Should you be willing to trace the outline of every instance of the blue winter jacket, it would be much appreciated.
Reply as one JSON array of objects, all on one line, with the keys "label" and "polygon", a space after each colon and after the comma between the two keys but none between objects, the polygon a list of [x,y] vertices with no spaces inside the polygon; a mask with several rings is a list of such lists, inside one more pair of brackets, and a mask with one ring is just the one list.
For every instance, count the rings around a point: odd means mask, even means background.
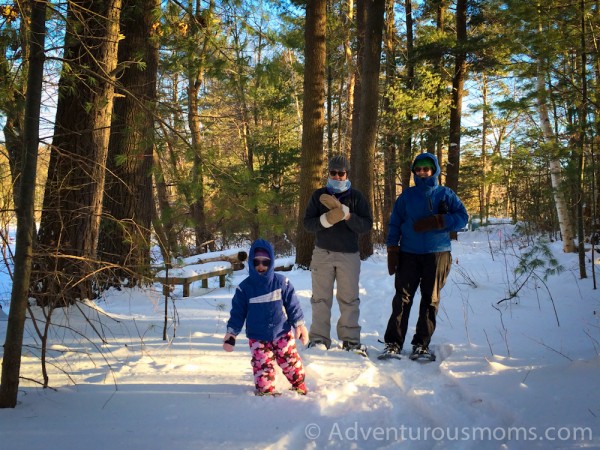
[{"label": "blue winter jacket", "polygon": [[[252,244],[249,253],[249,276],[239,284],[232,300],[232,306],[229,320],[227,324],[227,332],[237,336],[246,322],[246,336],[251,339],[271,341],[289,332],[291,328],[303,324],[303,314],[297,297],[294,288],[287,278],[274,272],[274,265],[275,261],[273,248],[269,242],[260,238]],[[254,254],[256,248],[262,248],[268,251],[271,261],[268,271],[262,275],[257,272],[253,264]]]},{"label": "blue winter jacket", "polygon": [[[430,153],[422,153],[416,157],[411,168],[411,172],[417,161],[429,157],[435,165],[435,171],[432,177],[422,178],[413,173],[415,185],[404,190],[395,202],[390,219],[386,246],[400,246],[400,251],[409,253],[422,254],[447,251],[451,251],[451,245],[449,232],[461,230],[468,223],[468,214],[464,206],[456,194],[450,188],[438,185],[438,178],[441,170],[436,156]],[[415,221],[436,214],[445,214],[445,228],[441,230],[435,230],[423,232],[417,232],[412,228]]]}]

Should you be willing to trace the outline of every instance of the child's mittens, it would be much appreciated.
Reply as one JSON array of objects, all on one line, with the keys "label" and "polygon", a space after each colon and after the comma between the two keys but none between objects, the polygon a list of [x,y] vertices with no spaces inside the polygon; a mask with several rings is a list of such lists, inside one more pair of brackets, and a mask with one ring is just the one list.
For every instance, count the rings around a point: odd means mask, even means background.
[{"label": "child's mittens", "polygon": [[227,333],[224,337],[223,348],[226,352],[230,352],[234,351],[235,343],[235,339],[236,339],[234,335],[230,333]]},{"label": "child's mittens", "polygon": [[305,325],[301,324],[297,326],[296,327],[296,339],[300,340],[300,341],[303,345],[307,345],[307,344],[309,340],[309,334],[307,329]]}]

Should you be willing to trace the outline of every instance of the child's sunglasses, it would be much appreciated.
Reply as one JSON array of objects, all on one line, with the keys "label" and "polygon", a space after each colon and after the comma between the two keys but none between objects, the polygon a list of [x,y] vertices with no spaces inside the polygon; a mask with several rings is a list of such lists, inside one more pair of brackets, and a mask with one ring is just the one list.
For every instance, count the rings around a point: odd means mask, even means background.
[{"label": "child's sunglasses", "polygon": [[254,267],[261,266],[265,267],[269,267],[270,263],[270,259],[266,258],[267,259],[259,258],[255,258],[254,257],[253,262]]}]

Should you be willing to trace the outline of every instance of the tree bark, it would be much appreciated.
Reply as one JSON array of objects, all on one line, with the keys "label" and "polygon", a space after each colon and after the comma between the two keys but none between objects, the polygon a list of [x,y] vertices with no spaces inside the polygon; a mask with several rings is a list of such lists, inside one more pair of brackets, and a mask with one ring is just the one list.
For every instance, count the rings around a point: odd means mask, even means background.
[{"label": "tree bark", "polygon": [[361,115],[360,114],[363,76],[362,74],[365,48],[365,42],[367,18],[367,0],[356,0],[356,62],[354,80],[354,92],[352,105],[351,136],[351,146],[350,161],[351,167],[358,168],[358,138]]},{"label": "tree bark", "polygon": [[21,174],[24,155],[24,118],[27,89],[27,80],[30,60],[29,55],[30,50],[29,39],[29,23],[31,15],[31,2],[18,2],[19,11],[21,18],[19,28],[19,34],[22,65],[16,76],[9,72],[5,55],[0,55],[0,77],[5,98],[2,112],[6,115],[3,129],[13,188],[13,203],[16,209],[19,205]]},{"label": "tree bark", "polygon": [[482,175],[480,183],[479,192],[480,223],[483,225],[487,219],[487,206],[486,199],[488,166],[487,143],[488,121],[488,98],[487,94],[488,90],[487,80],[487,76],[483,73],[482,88],[482,131],[481,154],[481,167]]},{"label": "tree bark", "polygon": [[[346,80],[346,100],[343,113],[340,113],[340,136],[339,153],[344,154],[349,154],[352,138],[352,116],[354,108],[354,93],[356,72],[352,54],[352,46],[350,34],[350,24],[352,23],[354,14],[354,4],[353,0],[345,0],[343,5],[346,5],[346,13],[344,16],[344,47],[345,61],[344,72]],[[340,109],[342,109],[343,102],[340,101]]]},{"label": "tree bark", "polygon": [[92,277],[98,269],[96,255],[105,179],[109,134],[113,101],[121,0],[69,1],[67,13],[67,27],[65,39],[65,68],[61,75],[55,127],[37,249],[38,256],[34,262],[35,275],[32,281],[32,288],[39,304],[61,306],[74,303],[78,299],[93,298]]},{"label": "tree bark", "polygon": [[305,210],[313,191],[319,187],[322,177],[323,134],[325,121],[324,114],[325,90],[325,67],[326,49],[325,45],[326,27],[326,0],[311,0],[306,5],[305,42],[304,93],[303,116],[302,151],[300,162],[299,211],[299,217],[296,238],[296,262],[299,266],[309,268],[312,257],[312,252],[314,245],[314,236],[303,228],[303,219]]},{"label": "tree bark", "polygon": [[[429,151],[437,155],[440,167],[443,167],[443,150],[444,128],[441,122],[442,118],[439,112],[442,99],[445,95],[444,66],[443,56],[440,54],[435,61],[435,66],[440,79],[436,91],[436,113],[434,119],[435,122],[431,131],[431,139],[433,148]],[[448,5],[448,0],[436,0],[436,29],[438,33],[445,33],[445,16]],[[443,184],[443,174],[440,172],[439,183]]]},{"label": "tree bark", "polygon": [[[566,253],[572,253],[576,252],[576,247],[574,241],[574,228],[570,217],[562,183],[562,169],[560,161],[558,157],[553,157],[550,161],[549,165],[554,198],[563,242],[563,251]],[[548,96],[546,89],[545,82],[546,71],[544,69],[544,64],[541,54],[537,62],[537,107],[543,134],[546,141],[551,143],[556,147],[557,141],[551,126],[548,108],[546,103]],[[544,32],[541,22],[538,27],[538,31],[540,35]]]},{"label": "tree bark", "polygon": [[189,29],[193,31],[198,44],[197,53],[191,52],[188,56],[188,125],[190,130],[193,155],[192,182],[195,190],[191,197],[190,212],[194,222],[196,245],[197,249],[203,248],[205,243],[212,240],[212,235],[207,228],[205,205],[204,170],[204,163],[203,146],[200,128],[199,95],[204,79],[204,73],[206,69],[207,48],[211,38],[210,33],[196,22],[198,17],[208,17],[205,23],[210,23],[210,18],[214,10],[214,0],[210,0],[208,8],[204,11],[200,11],[200,2],[197,2],[197,9],[193,15],[191,9],[188,14]]},{"label": "tree bark", "polygon": [[21,200],[17,212],[17,230],[13,282],[2,364],[2,372],[0,386],[0,408],[14,408],[17,403],[23,339],[29,289],[33,248],[33,240],[35,231],[34,208],[35,187],[39,138],[39,127],[42,93],[45,35],[45,18],[47,1],[32,2],[29,62],[24,129],[24,156],[21,174],[20,195]]},{"label": "tree bark", "polygon": [[584,199],[585,155],[587,128],[588,100],[587,85],[587,63],[586,40],[586,28],[585,5],[584,0],[580,0],[581,42],[580,52],[581,56],[581,101],[579,107],[579,135],[578,174],[579,174],[576,186],[578,251],[580,278],[587,278],[585,247],[585,239],[583,209]]},{"label": "tree bark", "polygon": [[456,31],[457,41],[455,51],[455,65],[452,83],[452,101],[450,111],[450,124],[448,158],[445,185],[450,188],[456,193],[458,190],[459,178],[461,127],[461,123],[462,103],[467,66],[466,58],[467,30],[467,0],[457,0],[456,7]]},{"label": "tree bark", "polygon": [[[414,40],[412,10],[412,0],[405,0],[406,36],[406,70],[405,87],[407,92],[411,92],[414,88],[415,70],[414,65]],[[409,187],[412,175],[411,166],[413,158],[412,139],[412,128],[413,116],[410,112],[406,114],[406,121],[407,125],[401,149],[400,161],[401,175],[401,182],[403,189]]]},{"label": "tree bark", "polygon": [[[126,37],[120,43],[118,53],[119,65],[136,64],[124,70],[117,89],[120,95],[115,99],[107,165],[107,174],[102,227],[99,242],[99,255],[101,259],[119,266],[107,275],[108,285],[119,285],[127,278],[129,287],[140,285],[144,276],[148,276],[150,261],[150,236],[153,206],[152,189],[152,168],[154,137],[154,107],[156,100],[156,89],[158,62],[158,51],[157,40],[151,36],[155,12],[160,6],[159,0],[123,0],[123,13],[121,19],[122,34]],[[140,60],[145,63],[144,69],[134,62]]]},{"label": "tree bark", "polygon": [[[385,6],[385,0],[367,0],[367,22],[365,31],[364,56],[362,71],[360,114],[359,129],[354,148],[356,153],[355,160],[358,164],[353,168],[352,176],[357,188],[363,193],[370,205],[374,205],[374,161],[377,133],[379,97],[379,77]],[[360,236],[360,250],[361,258],[365,259],[373,254],[372,232],[371,231]]]},{"label": "tree bark", "polygon": [[[383,232],[384,240],[387,235],[388,231],[389,220],[397,194],[396,185],[397,163],[397,133],[391,124],[386,124],[383,138],[384,170],[383,183],[384,181],[383,208]],[[386,2],[386,16],[384,42],[385,62],[385,87],[391,87],[396,76],[397,67],[395,62],[396,56],[395,39],[396,31],[394,23],[395,17],[393,0]],[[390,103],[388,97],[383,97],[382,111],[389,116],[393,116],[395,109]]]}]

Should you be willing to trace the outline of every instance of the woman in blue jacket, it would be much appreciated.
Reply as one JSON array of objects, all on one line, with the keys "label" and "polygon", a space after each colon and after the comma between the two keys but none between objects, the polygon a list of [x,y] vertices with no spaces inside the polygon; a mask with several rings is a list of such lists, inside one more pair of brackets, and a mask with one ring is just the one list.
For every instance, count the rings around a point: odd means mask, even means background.
[{"label": "woman in blue jacket", "polygon": [[452,264],[450,232],[461,230],[468,222],[468,215],[464,206],[456,194],[449,188],[438,185],[438,178],[441,170],[436,156],[429,153],[422,153],[416,157],[411,167],[415,185],[404,190],[395,202],[391,216],[386,244],[388,252],[388,268],[390,276],[395,274],[395,295],[392,302],[392,311],[384,337],[386,346],[381,358],[399,357],[407,332],[410,310],[418,287],[422,291],[416,330],[411,342],[413,349],[410,359],[436,359],[429,349],[430,342],[436,327],[436,319],[440,298],[440,292],[446,281]]},{"label": "woman in blue jacket", "polygon": [[247,335],[252,355],[252,365],[257,395],[277,394],[274,387],[275,375],[275,361],[281,367],[282,371],[292,386],[293,390],[301,394],[306,394],[305,373],[302,362],[297,350],[292,330],[294,327],[298,339],[305,345],[308,341],[308,331],[305,326],[303,313],[293,287],[287,278],[274,272],[274,252],[270,242],[258,238],[252,245],[249,252],[249,276],[239,284],[232,300],[232,306],[223,345],[224,349],[229,352],[233,351],[236,337],[241,331],[245,322]]}]

